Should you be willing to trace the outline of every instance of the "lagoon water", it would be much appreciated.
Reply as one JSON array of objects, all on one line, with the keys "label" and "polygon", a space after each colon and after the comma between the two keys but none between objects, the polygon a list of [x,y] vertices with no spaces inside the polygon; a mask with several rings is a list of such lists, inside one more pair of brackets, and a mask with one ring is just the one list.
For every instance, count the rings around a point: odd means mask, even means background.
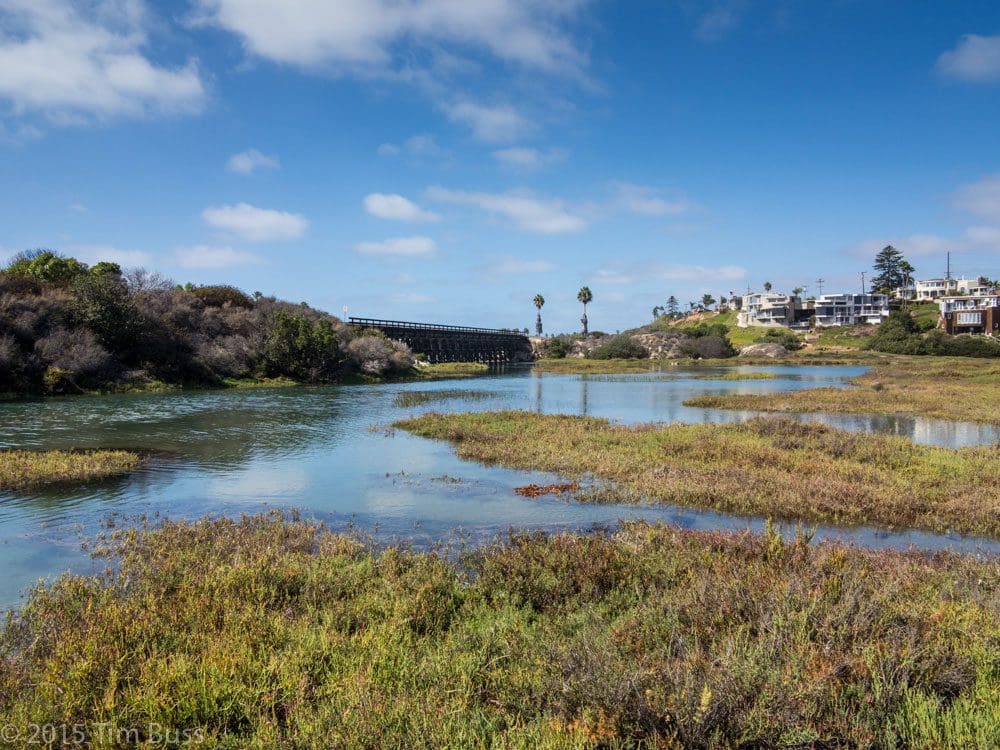
[{"label": "lagoon water", "polygon": [[[132,519],[140,514],[179,517],[257,512],[268,507],[294,508],[337,529],[353,527],[381,542],[404,540],[419,546],[458,539],[474,542],[503,534],[510,528],[588,528],[628,518],[647,518],[692,528],[759,529],[763,520],[681,508],[583,505],[554,498],[522,499],[512,489],[525,483],[554,481],[551,475],[483,466],[457,459],[449,445],[386,429],[395,419],[428,411],[517,409],[596,416],[623,422],[719,422],[746,419],[745,413],[684,407],[682,402],[696,395],[718,392],[759,393],[822,386],[842,387],[864,367],[740,367],[745,372],[774,372],[775,380],[711,381],[704,376],[732,372],[733,368],[670,368],[649,374],[602,376],[539,374],[526,367],[475,379],[382,385],[272,388],[67,398],[0,404],[0,447],[36,449],[118,447],[159,451],[160,457],[129,477],[75,489],[49,488],[25,494],[0,492],[0,607],[15,606],[31,583],[69,569],[85,571],[96,567],[80,549],[81,540],[94,535],[112,514]],[[875,415],[803,415],[846,429],[903,435],[918,442],[955,447],[1000,442],[1000,429],[989,425]],[[818,538],[837,538],[869,546],[945,548],[1000,553],[1000,543],[953,535],[820,527]],[[415,391],[446,391],[453,395],[414,406],[401,405],[400,395]]]}]

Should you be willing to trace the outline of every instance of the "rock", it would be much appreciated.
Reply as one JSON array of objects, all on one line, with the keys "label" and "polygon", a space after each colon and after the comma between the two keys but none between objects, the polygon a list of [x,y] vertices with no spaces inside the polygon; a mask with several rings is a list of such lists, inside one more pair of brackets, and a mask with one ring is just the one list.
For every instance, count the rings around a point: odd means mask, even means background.
[{"label": "rock", "polygon": [[750,344],[740,349],[739,357],[754,357],[777,358],[783,357],[787,355],[788,351],[785,347],[777,343],[759,343],[755,344]]},{"label": "rock", "polygon": [[683,344],[688,340],[687,336],[679,332],[658,332],[652,333],[635,334],[631,338],[648,350],[651,359],[668,358],[681,358],[686,356],[682,350]]}]

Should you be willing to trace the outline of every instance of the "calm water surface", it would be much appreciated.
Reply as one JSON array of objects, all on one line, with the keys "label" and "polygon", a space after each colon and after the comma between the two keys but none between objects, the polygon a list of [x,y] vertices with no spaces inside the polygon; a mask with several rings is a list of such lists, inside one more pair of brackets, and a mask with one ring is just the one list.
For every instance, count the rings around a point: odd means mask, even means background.
[{"label": "calm water surface", "polygon": [[[464,536],[476,541],[503,533],[510,527],[585,528],[638,517],[675,523],[688,528],[759,529],[762,520],[687,509],[578,505],[552,498],[524,500],[511,490],[525,483],[553,481],[551,475],[481,466],[456,459],[449,445],[381,429],[400,417],[428,411],[463,411],[505,408],[606,417],[623,422],[719,422],[745,419],[745,413],[688,408],[681,403],[694,395],[719,392],[763,393],[828,385],[842,387],[864,367],[740,368],[778,373],[779,380],[709,381],[702,376],[733,372],[733,368],[668,368],[666,372],[623,376],[540,375],[527,368],[471,380],[385,385],[262,389],[72,398],[0,405],[0,447],[38,448],[115,447],[164,451],[170,454],[126,478],[75,489],[48,489],[28,494],[0,494],[0,606],[13,605],[33,581],[72,568],[86,571],[92,565],[80,551],[81,538],[94,534],[109,514],[161,514],[178,517],[255,512],[273,506],[299,508],[337,528],[353,525],[383,541],[405,539],[419,545]],[[898,434],[919,442],[955,446],[1000,442],[1000,429],[986,425],[886,416],[803,416],[852,430]],[[820,528],[818,537],[844,539],[871,546],[920,546],[998,552],[999,544],[961,537],[861,529]],[[396,404],[400,392],[429,391],[476,392],[477,398],[454,397],[407,408]]]}]

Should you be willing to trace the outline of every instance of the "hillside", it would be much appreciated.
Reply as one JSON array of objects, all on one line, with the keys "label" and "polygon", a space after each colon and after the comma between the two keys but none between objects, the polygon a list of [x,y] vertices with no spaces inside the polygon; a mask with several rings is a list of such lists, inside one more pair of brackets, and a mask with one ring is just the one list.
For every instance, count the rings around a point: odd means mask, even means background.
[{"label": "hillside", "polygon": [[332,382],[359,375],[379,377],[412,369],[413,357],[406,345],[388,340],[376,332],[356,333],[335,317],[302,303],[296,304],[226,286],[179,286],[168,279],[141,269],[125,272],[112,262],[91,266],[47,250],[21,254],[0,271],[0,392],[15,394],[58,394],[100,390],[148,389],[167,385],[220,385],[233,380],[286,378],[301,382]]}]

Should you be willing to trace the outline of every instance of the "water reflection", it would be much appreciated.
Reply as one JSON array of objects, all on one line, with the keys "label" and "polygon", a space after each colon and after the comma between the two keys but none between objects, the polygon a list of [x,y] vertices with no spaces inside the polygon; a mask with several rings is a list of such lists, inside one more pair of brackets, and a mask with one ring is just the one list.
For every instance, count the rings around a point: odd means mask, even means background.
[{"label": "water reflection", "polygon": [[[166,451],[168,455],[129,477],[76,489],[51,488],[24,494],[0,494],[0,560],[7,575],[0,579],[0,604],[9,604],[37,577],[87,565],[78,548],[79,535],[92,535],[110,511],[192,517],[210,513],[254,512],[270,505],[298,508],[341,526],[353,524],[384,539],[433,540],[461,531],[472,539],[501,533],[509,527],[582,528],[638,517],[673,522],[691,528],[742,528],[759,526],[760,520],[683,509],[580,505],[548,499],[525,501],[512,492],[517,485],[554,481],[550,476],[460,462],[447,444],[371,429],[407,415],[444,410],[528,409],[540,413],[575,413],[627,422],[721,422],[745,419],[748,414],[685,407],[682,401],[707,392],[761,393],[824,386],[841,387],[863,367],[739,368],[747,372],[774,372],[774,380],[706,381],[704,375],[730,373],[734,369],[668,367],[634,375],[594,376],[543,375],[523,367],[475,380],[369,386],[263,389],[61,399],[0,405],[0,447],[123,447]],[[903,435],[919,442],[955,446],[998,442],[1000,431],[994,426],[907,417],[844,415],[805,415],[801,419],[822,421],[845,429]],[[916,533],[886,535],[876,530],[821,529],[821,536],[843,537],[866,545],[978,547],[981,541]],[[478,399],[451,397],[408,408],[394,403],[401,391],[439,389],[480,391]]]}]

